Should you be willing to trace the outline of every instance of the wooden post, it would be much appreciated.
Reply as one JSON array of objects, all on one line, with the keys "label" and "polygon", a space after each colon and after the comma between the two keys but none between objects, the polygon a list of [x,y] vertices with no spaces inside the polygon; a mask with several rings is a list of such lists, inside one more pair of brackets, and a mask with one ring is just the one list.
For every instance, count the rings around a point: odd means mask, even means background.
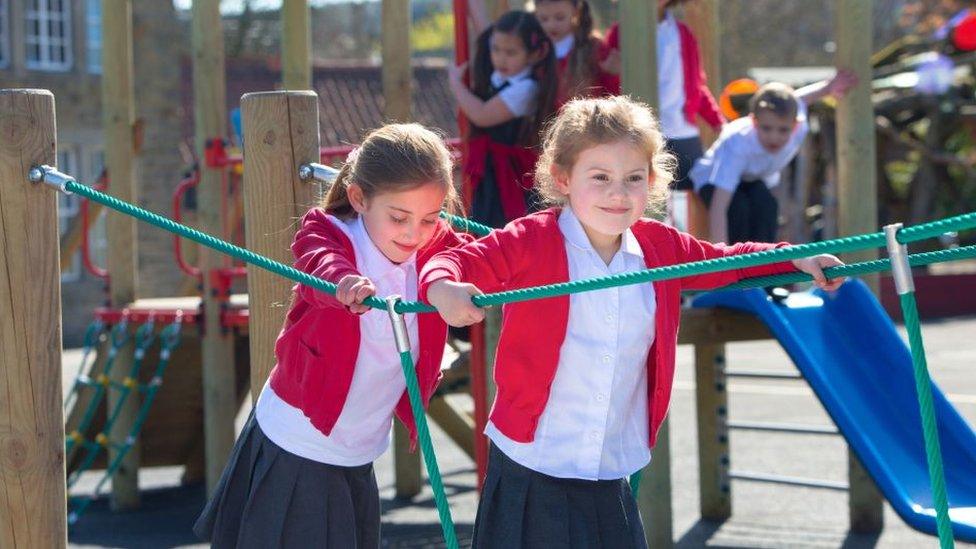
[{"label": "wooden post", "polygon": [[283,0],[281,12],[282,22],[282,45],[281,56],[282,76],[284,88],[288,90],[304,90],[311,89],[311,45],[310,12],[308,0]]},{"label": "wooden post", "polygon": [[[385,107],[383,116],[389,121],[405,122],[411,120],[412,78],[410,34],[411,17],[408,0],[382,0],[382,78]],[[418,494],[422,486],[422,479],[419,451],[411,454],[409,437],[406,430],[399,422],[395,422],[394,431],[394,453],[396,496],[400,498],[409,498]]]},{"label": "wooden post", "polygon": [[28,183],[27,171],[32,165],[56,165],[56,130],[54,97],[48,90],[0,90],[0,222],[4,236],[0,241],[0,346],[0,392],[0,426],[3,458],[0,465],[0,547],[65,547],[67,543],[66,498],[61,372],[61,308],[57,203],[56,192],[45,186]]},{"label": "wooden post", "polygon": [[[318,97],[313,91],[251,92],[243,96],[241,104],[244,133],[244,193],[246,246],[252,251],[288,265],[294,262],[290,249],[297,227],[296,222],[319,197],[319,185],[299,179],[298,170],[301,164],[319,161]],[[286,279],[248,264],[249,319],[252,400],[256,401],[275,363],[274,344],[284,321],[291,295],[292,283]]]},{"label": "wooden post", "polygon": [[656,109],[658,105],[658,79],[656,49],[657,13],[656,3],[645,0],[620,0],[620,37],[622,69],[622,85],[624,93],[640,99]]},{"label": "wooden post", "polygon": [[698,428],[700,512],[704,520],[723,521],[731,517],[731,497],[729,473],[730,465],[729,454],[727,381],[725,371],[725,345],[720,343],[695,345],[696,391],[697,424]]},{"label": "wooden post", "polygon": [[[720,42],[721,38],[721,29],[718,0],[699,0],[684,4],[684,21],[690,28],[698,41],[702,62],[709,88],[716,98],[720,95],[722,89],[721,60]],[[702,200],[692,191],[685,191],[687,195],[689,232],[697,237],[707,239],[709,232],[707,211]],[[708,147],[718,135],[703,120],[699,125],[703,147]]]},{"label": "wooden post", "polygon": [[[838,227],[841,236],[865,233],[877,230],[878,215],[877,202],[876,159],[874,112],[871,98],[872,4],[871,0],[839,0],[835,6],[836,64],[838,68],[852,70],[857,76],[860,83],[838,102],[836,117],[837,122],[838,196]],[[883,525],[883,502],[880,492],[852,454],[849,458],[849,511],[852,530],[858,532],[880,532]],[[846,254],[845,259],[849,262],[869,260],[877,258],[877,250]],[[878,277],[874,275],[866,278],[874,293],[878,293]]]},{"label": "wooden post", "polygon": [[[222,237],[225,224],[224,214],[221,204],[223,168],[207,165],[205,151],[208,141],[224,138],[227,127],[223,32],[218,0],[195,0],[192,4],[193,85],[195,125],[195,152],[199,162],[200,182],[198,189],[198,222],[201,231]],[[202,306],[204,313],[203,335],[201,339],[204,395],[204,431],[208,494],[215,488],[235,440],[234,422],[238,409],[234,365],[233,336],[222,328],[220,314],[226,295],[214,284],[216,271],[224,265],[223,257],[213,250],[201,246],[199,263],[203,274]]]},{"label": "wooden post", "polygon": [[[112,67],[102,75],[102,105],[106,168],[110,175],[108,192],[120,200],[138,204],[134,141],[135,108],[133,74],[131,0],[104,0],[102,12],[103,30],[102,67]],[[123,308],[135,301],[137,292],[137,251],[136,222],[133,218],[117,212],[110,212],[106,220],[108,248],[107,267],[110,277],[110,303],[113,308]],[[118,510],[134,509],[139,505],[138,477],[140,458],[140,444],[135,442],[112,479],[112,508]],[[141,399],[138,392],[132,392],[126,400],[109,436],[110,440],[117,444],[124,443],[137,417]],[[134,348],[131,342],[120,350],[115,367],[109,377],[118,382],[123,381],[134,358]],[[108,408],[113,410],[121,396],[120,391],[109,390],[107,400]],[[113,444],[108,447],[108,460],[113,460],[118,451]]]},{"label": "wooden post", "polygon": [[[645,102],[656,110],[658,105],[658,82],[656,49],[657,9],[656,3],[645,0],[620,0],[620,22],[622,70],[622,82],[623,92]],[[642,470],[642,486],[638,498],[638,506],[646,524],[645,533],[649,548],[671,547],[672,543],[672,515],[670,477],[669,425],[667,421],[662,425],[657,443],[653,451],[652,463]]]}]

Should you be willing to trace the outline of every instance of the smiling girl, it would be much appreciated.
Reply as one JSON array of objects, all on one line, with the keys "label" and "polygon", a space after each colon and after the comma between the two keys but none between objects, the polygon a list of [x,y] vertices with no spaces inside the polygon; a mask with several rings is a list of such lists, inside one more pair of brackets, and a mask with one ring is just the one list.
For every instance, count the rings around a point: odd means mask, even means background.
[{"label": "smiling girl", "polygon": [[[486,432],[492,443],[487,474],[476,520],[473,546],[477,548],[594,547],[646,547],[642,523],[626,478],[646,465],[669,406],[674,371],[681,293],[684,289],[710,289],[753,276],[801,270],[811,273],[822,287],[835,288],[841,281],[826,281],[821,268],[841,263],[834,256],[823,255],[794,261],[678,279],[616,287],[506,305],[495,360],[496,395]],[[547,131],[536,175],[541,194],[556,207],[521,218],[477,241],[436,255],[421,271],[420,292],[452,326],[479,322],[484,313],[471,302],[470,295],[565,282],[765,250],[788,245],[747,243],[728,246],[705,242],[642,215],[663,208],[674,163],[648,107],[625,97],[575,100],[565,106]]]},{"label": "smiling girl", "polygon": [[[417,299],[418,271],[436,253],[471,239],[455,232],[438,217],[443,208],[455,205],[451,155],[438,135],[418,124],[394,124],[373,131],[350,155],[321,205],[305,214],[292,246],[297,269],[338,285],[335,297],[299,283],[275,348],[277,362],[236,445],[213,496],[193,530],[216,547],[380,547],[380,502],[372,463],[388,448],[394,414],[406,425],[414,442],[417,435],[388,312],[369,309],[362,301],[370,296],[399,294],[406,301]],[[423,401],[427,403],[438,382],[447,329],[438,316],[407,314],[405,318]]]}]

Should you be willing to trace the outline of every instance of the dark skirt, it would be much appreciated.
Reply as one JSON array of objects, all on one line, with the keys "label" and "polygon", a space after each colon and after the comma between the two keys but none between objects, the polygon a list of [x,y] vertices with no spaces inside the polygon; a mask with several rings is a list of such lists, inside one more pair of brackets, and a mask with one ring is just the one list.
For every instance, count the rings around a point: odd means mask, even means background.
[{"label": "dark skirt", "polygon": [[674,179],[672,183],[672,188],[676,190],[691,190],[693,186],[688,174],[694,164],[703,154],[703,150],[700,137],[697,136],[688,138],[668,140],[666,145],[668,150],[674,154],[677,160],[677,164]]},{"label": "dark skirt", "polygon": [[355,467],[332,466],[300,457],[283,450],[264,435],[252,413],[234,448],[216,489],[194,526],[194,534],[216,548],[271,548],[280,547],[377,548],[380,541],[380,507],[378,491],[372,464]]},{"label": "dark skirt", "polygon": [[524,467],[509,458],[492,444],[487,471],[474,529],[473,548],[533,549],[538,548],[636,549],[647,547],[643,528],[635,500],[625,479],[593,481],[551,477]]}]

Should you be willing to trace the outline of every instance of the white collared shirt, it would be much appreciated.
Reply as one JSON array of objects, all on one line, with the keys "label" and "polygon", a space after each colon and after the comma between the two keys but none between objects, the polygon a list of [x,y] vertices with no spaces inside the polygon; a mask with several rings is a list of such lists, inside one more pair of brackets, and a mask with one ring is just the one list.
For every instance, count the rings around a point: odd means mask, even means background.
[{"label": "white collared shirt", "polygon": [[540,85],[531,76],[531,65],[514,75],[506,78],[496,71],[491,74],[491,83],[496,89],[501,88],[506,82],[510,84],[497,94],[516,118],[528,115],[534,109]]},{"label": "white collared shirt", "polygon": [[[523,466],[550,476],[593,480],[622,478],[642,468],[650,460],[647,385],[647,357],[654,339],[655,294],[651,282],[571,295],[567,329],[545,410],[539,420],[532,443],[519,443],[508,438],[489,421],[485,433],[507,456]],[[642,250],[629,228],[623,235],[621,247],[608,266],[593,248],[572,208],[566,207],[561,212],[558,223],[565,241],[570,281],[646,269]]]},{"label": "white collared shirt", "polygon": [[[364,465],[377,459],[389,446],[393,414],[406,386],[388,312],[371,308],[360,317],[359,351],[346,402],[329,436],[316,429],[302,411],[279,398],[267,382],[256,404],[256,418],[262,430],[270,440],[290,453],[318,462],[342,466]],[[374,283],[377,296],[400,295],[404,301],[416,301],[418,285],[415,254],[402,264],[394,264],[372,243],[360,216],[346,222],[330,216],[330,220],[349,237],[354,247],[358,271]],[[405,314],[414,362],[418,356],[419,340],[416,314]]]},{"label": "white collared shirt", "polygon": [[684,111],[686,101],[680,33],[677,22],[670,10],[666,10],[664,19],[658,23],[657,36],[657,54],[659,81],[659,112],[661,129],[665,137],[672,140],[692,138],[699,135],[698,127],[687,120]]},{"label": "white collared shirt", "polygon": [[560,60],[566,58],[571,52],[575,44],[575,36],[571,33],[555,42],[553,45],[555,57]]},{"label": "white collared shirt", "polygon": [[690,170],[689,175],[696,190],[707,184],[712,184],[719,188],[734,192],[741,181],[763,180],[770,189],[780,183],[780,173],[797,154],[808,132],[807,107],[803,100],[798,100],[797,122],[790,139],[783,147],[774,152],[769,152],[760,144],[752,117],[744,116],[725,125],[719,137]]}]

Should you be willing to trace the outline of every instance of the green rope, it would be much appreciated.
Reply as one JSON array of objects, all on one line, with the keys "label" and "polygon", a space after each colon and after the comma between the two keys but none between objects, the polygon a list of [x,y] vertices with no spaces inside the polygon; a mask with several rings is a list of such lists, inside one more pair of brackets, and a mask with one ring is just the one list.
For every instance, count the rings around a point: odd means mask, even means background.
[{"label": "green rope", "polygon": [[489,226],[478,223],[469,219],[442,211],[440,216],[450,222],[455,228],[472,234],[479,237],[485,236],[491,233],[493,229]]},{"label": "green rope", "polygon": [[951,523],[948,511],[948,506],[942,459],[933,401],[930,376],[928,371],[914,292],[908,292],[899,296],[909,340],[913,364],[913,368],[919,402],[927,460],[937,520],[937,527],[941,548],[948,549],[954,547]]},{"label": "green rope", "polygon": [[[146,352],[155,339],[154,333],[155,323],[151,321],[142,325],[136,330],[134,358],[127,377],[135,381],[141,369]],[[119,396],[100,433],[101,437],[96,437],[96,441],[102,437],[107,441],[122,410],[131,392],[131,387],[124,384],[109,384],[119,391]],[[82,474],[90,468],[99,455],[103,445],[98,443],[93,443],[86,446],[86,454],[78,468],[67,478],[67,487],[71,488],[80,478]]]},{"label": "green rope", "polygon": [[428,475],[429,482],[433,491],[446,545],[450,549],[458,549],[458,543],[450,510],[430,435],[420,390],[411,353],[408,351],[399,353],[401,364],[405,379],[410,403],[417,431],[418,438]]},{"label": "green rope", "polygon": [[[93,383],[95,393],[88,405],[78,426],[73,433],[66,435],[66,455],[71,453],[76,444],[84,441],[83,435],[89,428],[94,418],[95,413],[106,391],[105,385],[101,383]],[[110,374],[121,347],[125,345],[129,338],[127,319],[123,320],[113,327],[110,333],[110,346],[104,368],[99,377],[107,378]]]},{"label": "green rope", "polygon": [[100,319],[95,319],[87,328],[84,337],[82,355],[78,371],[70,387],[69,393],[65,399],[64,410],[67,412],[73,406],[79,391],[81,387],[85,385],[82,380],[88,378],[96,362],[88,363],[89,357],[99,342],[106,327],[105,323]]},{"label": "green rope", "polygon": [[135,443],[143,425],[146,420],[157,393],[162,384],[163,376],[169,363],[172,352],[179,343],[183,323],[179,320],[165,327],[160,333],[159,338],[161,342],[160,359],[151,381],[147,384],[140,387],[146,394],[136,419],[123,444],[115,446],[118,452],[100,480],[96,485],[92,495],[80,499],[78,506],[69,513],[68,524],[75,524],[91,503],[98,498],[107,481],[113,476],[120,467],[125,457]]},{"label": "green rope", "polygon": [[639,493],[641,479],[643,471],[639,470],[630,475],[629,480],[632,496],[636,499]]},{"label": "green rope", "polygon": [[[665,280],[755,266],[805,257],[819,253],[838,253],[886,246],[884,233],[878,232],[752,253],[651,269],[597,278],[476,296],[471,300],[480,307],[572,294],[580,292],[640,283]],[[68,181],[65,186],[67,190],[166,230],[299,283],[335,295],[336,285],[222,240],[120,200],[74,181]],[[902,229],[899,233],[900,239],[911,241],[924,239],[948,230],[976,227],[976,212]],[[418,302],[397,302],[396,313],[435,312],[432,306]],[[372,295],[364,301],[365,305],[386,311],[386,302]]]}]

